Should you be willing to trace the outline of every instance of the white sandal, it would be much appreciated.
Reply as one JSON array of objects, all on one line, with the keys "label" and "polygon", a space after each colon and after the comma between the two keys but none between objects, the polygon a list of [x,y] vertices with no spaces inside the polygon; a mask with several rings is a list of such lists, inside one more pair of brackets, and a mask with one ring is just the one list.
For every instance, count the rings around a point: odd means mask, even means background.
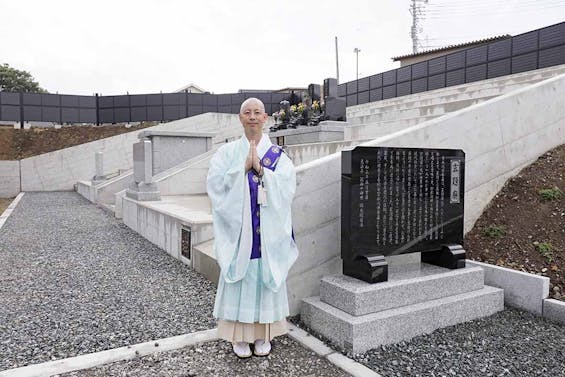
[{"label": "white sandal", "polygon": [[262,339],[261,339],[254,341],[254,352],[253,350],[254,355],[259,356],[265,356],[269,355],[271,350],[271,346],[270,342]]},{"label": "white sandal", "polygon": [[233,350],[236,355],[240,358],[247,358],[251,357],[252,353],[250,348],[249,343],[243,342],[238,342],[236,343],[232,343]]}]

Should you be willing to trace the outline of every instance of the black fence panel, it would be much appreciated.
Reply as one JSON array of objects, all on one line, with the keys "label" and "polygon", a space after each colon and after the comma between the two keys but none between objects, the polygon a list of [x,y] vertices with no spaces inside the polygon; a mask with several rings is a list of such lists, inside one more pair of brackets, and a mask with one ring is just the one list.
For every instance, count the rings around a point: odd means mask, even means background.
[{"label": "black fence panel", "polygon": [[512,73],[518,73],[531,70],[537,69],[538,65],[537,52],[533,52],[531,53],[512,57],[511,65],[512,67]]},{"label": "black fence panel", "polygon": [[539,57],[538,62],[539,68],[543,68],[552,66],[556,65],[565,64],[565,45],[559,46],[539,51]]},{"label": "black fence panel", "polygon": [[494,42],[488,45],[488,61],[494,61],[496,60],[510,57],[512,53],[512,41],[513,40],[509,39]]},{"label": "black fence panel", "polygon": [[370,81],[370,89],[382,88],[383,84],[383,76],[382,74],[378,74],[369,77]]},{"label": "black fence panel", "polygon": [[487,78],[493,78],[511,74],[511,60],[511,58],[504,59],[488,63],[487,70]]},{"label": "black fence panel", "polygon": [[539,30],[539,48],[544,49],[556,46],[561,45],[565,39],[565,23],[555,25]]}]

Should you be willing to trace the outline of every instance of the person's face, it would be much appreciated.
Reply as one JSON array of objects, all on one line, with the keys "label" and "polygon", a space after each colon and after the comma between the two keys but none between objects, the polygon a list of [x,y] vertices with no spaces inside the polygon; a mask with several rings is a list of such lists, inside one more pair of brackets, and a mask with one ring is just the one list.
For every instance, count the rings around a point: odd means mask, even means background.
[{"label": "person's face", "polygon": [[262,133],[263,126],[267,120],[268,116],[258,103],[252,102],[246,106],[239,115],[240,120],[244,128],[246,134],[253,134]]}]

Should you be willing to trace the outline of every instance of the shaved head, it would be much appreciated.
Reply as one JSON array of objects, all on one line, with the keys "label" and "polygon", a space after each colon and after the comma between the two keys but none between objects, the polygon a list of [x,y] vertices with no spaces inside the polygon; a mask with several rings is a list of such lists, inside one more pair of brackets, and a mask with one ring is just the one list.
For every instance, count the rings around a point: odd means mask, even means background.
[{"label": "shaved head", "polygon": [[256,98],[252,97],[247,99],[241,104],[240,110],[240,114],[243,113],[243,112],[245,108],[251,105],[257,105],[261,108],[264,113],[265,111],[265,107],[262,101]]}]

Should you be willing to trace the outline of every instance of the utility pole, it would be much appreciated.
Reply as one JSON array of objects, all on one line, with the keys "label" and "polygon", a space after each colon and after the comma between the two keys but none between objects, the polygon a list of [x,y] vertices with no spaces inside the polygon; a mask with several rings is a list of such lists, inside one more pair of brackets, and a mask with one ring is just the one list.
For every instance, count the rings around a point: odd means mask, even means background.
[{"label": "utility pole", "polygon": [[337,82],[339,85],[339,69],[338,52],[338,39],[336,35],[335,37],[335,44],[336,62],[336,76]]},{"label": "utility pole", "polygon": [[362,51],[358,48],[354,48],[354,51],[353,51],[356,55],[356,78],[358,81],[359,77],[358,62],[359,61],[358,56],[359,56],[359,52],[361,52]]},{"label": "utility pole", "polygon": [[429,0],[411,0],[410,12],[412,15],[412,23],[410,35],[412,40],[413,49],[413,53],[418,53],[418,47],[420,43],[418,36],[421,33],[422,29],[420,25],[420,20],[424,19],[424,15],[422,11],[424,5],[419,5],[422,3],[427,4]]}]

